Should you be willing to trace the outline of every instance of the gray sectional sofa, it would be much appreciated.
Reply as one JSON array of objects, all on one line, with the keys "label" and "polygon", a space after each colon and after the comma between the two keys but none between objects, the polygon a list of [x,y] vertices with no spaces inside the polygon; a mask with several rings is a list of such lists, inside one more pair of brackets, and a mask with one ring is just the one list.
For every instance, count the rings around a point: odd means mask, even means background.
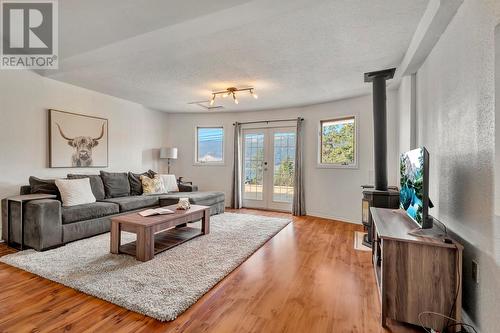
[{"label": "gray sectional sofa", "polygon": [[[111,191],[105,186],[114,182],[101,182],[98,176],[102,179],[109,174],[83,176],[91,178],[91,188],[98,202],[70,207],[63,207],[59,199],[44,199],[30,201],[24,204],[23,214],[24,224],[24,245],[40,251],[56,247],[77,240],[108,232],[110,228],[110,221],[111,217],[142,210],[149,208],[176,204],[181,197],[189,197],[191,204],[196,204],[210,206],[212,215],[225,212],[224,192],[197,192],[197,186],[183,184],[179,184],[179,192],[175,192],[152,195],[142,195],[133,190],[133,185],[125,196],[122,190],[119,196],[113,196]],[[49,194],[52,188],[50,184],[40,184],[30,178],[30,186],[22,186],[20,194],[44,193]],[[19,243],[20,227],[19,219],[14,216],[11,219],[11,229],[9,233],[11,241]],[[82,175],[68,175],[68,178],[82,177]],[[36,181],[51,182],[51,180],[42,180],[34,178]],[[129,186],[133,184],[133,179],[129,178],[130,182]],[[6,235],[4,230],[3,238],[6,239]],[[5,206],[4,199],[1,206]]]}]

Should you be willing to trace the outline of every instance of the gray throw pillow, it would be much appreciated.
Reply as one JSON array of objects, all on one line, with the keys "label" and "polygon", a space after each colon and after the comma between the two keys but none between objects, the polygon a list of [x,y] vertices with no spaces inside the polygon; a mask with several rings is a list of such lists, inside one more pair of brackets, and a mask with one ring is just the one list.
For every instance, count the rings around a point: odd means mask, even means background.
[{"label": "gray throw pillow", "polygon": [[130,185],[130,195],[134,196],[137,195],[141,195],[143,194],[143,190],[142,183],[140,177],[141,176],[148,176],[149,178],[149,172],[145,172],[140,174],[136,174],[129,171],[128,176],[128,177]]},{"label": "gray throw pillow", "polygon": [[58,200],[61,198],[60,193],[56,185],[55,184],[55,180],[53,179],[42,179],[32,176],[29,177],[29,182],[31,189],[31,193],[34,194],[47,194],[56,195]]},{"label": "gray throw pillow", "polygon": [[90,178],[90,185],[93,193],[97,201],[102,200],[106,198],[104,186],[102,179],[100,175],[88,175],[72,174],[68,174],[67,177],[69,179],[73,179]]},{"label": "gray throw pillow", "polygon": [[106,197],[107,198],[122,197],[130,195],[130,186],[127,173],[115,173],[100,171],[101,176],[104,186]]}]

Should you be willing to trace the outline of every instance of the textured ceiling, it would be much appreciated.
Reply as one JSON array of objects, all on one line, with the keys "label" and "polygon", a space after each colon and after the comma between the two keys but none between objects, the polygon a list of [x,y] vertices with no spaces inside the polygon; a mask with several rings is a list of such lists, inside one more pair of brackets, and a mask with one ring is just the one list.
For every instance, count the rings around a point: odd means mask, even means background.
[{"label": "textured ceiling", "polygon": [[[189,1],[85,0],[65,0],[61,3],[60,70],[43,73],[52,78],[133,101],[156,109],[173,112],[202,112],[201,107],[187,103],[207,99],[211,92],[232,86],[241,87],[254,86],[259,96],[258,101],[242,95],[238,106],[224,99],[224,111],[263,110],[324,102],[358,95],[368,92],[370,88],[363,81],[363,72],[396,66],[400,63],[427,4],[428,0],[297,0],[251,1],[237,0]],[[84,24],[90,16],[95,24]]]}]

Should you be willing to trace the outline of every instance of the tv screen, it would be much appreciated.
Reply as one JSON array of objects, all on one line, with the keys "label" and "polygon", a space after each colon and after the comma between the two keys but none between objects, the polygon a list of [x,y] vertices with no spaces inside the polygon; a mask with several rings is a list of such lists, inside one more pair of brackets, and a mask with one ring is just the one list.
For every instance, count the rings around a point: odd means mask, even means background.
[{"label": "tv screen", "polygon": [[406,211],[406,214],[422,228],[426,228],[433,227],[428,225],[428,151],[423,147],[415,149],[402,154],[400,158],[400,207]]}]

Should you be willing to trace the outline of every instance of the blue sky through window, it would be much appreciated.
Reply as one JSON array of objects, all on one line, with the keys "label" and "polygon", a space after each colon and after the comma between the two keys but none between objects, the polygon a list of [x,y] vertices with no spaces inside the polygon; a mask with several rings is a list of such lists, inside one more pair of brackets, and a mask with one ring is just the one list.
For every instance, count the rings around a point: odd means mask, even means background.
[{"label": "blue sky through window", "polygon": [[201,128],[201,127],[197,129],[197,145],[198,149],[197,154],[197,162],[223,162],[223,137],[224,135],[223,128]]}]

